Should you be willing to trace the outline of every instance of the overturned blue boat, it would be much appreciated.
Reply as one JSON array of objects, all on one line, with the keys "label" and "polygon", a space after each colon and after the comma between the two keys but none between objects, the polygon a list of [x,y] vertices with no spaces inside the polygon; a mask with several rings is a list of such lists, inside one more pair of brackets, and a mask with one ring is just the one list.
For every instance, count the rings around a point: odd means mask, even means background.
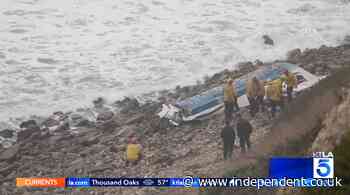
[{"label": "overturned blue boat", "polygon": [[[246,96],[245,97],[246,85],[247,81],[256,76],[259,80],[267,81],[265,80],[274,80],[282,76],[283,73],[287,70],[295,74],[298,80],[299,85],[295,91],[297,92],[305,89],[310,87],[316,83],[320,80],[320,78],[308,72],[296,65],[288,63],[275,63],[275,64],[263,66],[260,68],[252,72],[242,76],[234,80],[236,91],[239,97],[238,102],[239,106],[242,107],[247,105]],[[174,106],[178,110],[178,114],[176,118],[181,118],[182,121],[190,121],[202,116],[213,112],[223,106],[223,86],[219,86],[208,90],[202,93],[186,99],[185,100],[177,101]],[[170,119],[172,117],[167,117]]]}]

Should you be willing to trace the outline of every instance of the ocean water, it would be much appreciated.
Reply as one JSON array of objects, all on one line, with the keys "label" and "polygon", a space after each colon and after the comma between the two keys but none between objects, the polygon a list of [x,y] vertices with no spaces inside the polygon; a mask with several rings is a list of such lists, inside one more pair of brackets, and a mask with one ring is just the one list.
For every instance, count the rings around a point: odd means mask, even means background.
[{"label": "ocean water", "polygon": [[[89,106],[94,98],[101,96],[113,101],[124,96],[136,96],[153,91],[172,88],[178,85],[187,85],[192,84],[206,76],[228,68],[233,69],[236,62],[259,59],[266,61],[285,58],[286,51],[295,48],[307,48],[318,47],[323,44],[332,46],[340,43],[346,34],[350,32],[350,3],[342,0],[214,0],[51,0],[1,0],[0,13],[0,122],[13,118],[33,115],[44,115],[59,110],[68,111],[76,108]],[[269,34],[276,43],[273,47],[264,45],[261,35]]]}]

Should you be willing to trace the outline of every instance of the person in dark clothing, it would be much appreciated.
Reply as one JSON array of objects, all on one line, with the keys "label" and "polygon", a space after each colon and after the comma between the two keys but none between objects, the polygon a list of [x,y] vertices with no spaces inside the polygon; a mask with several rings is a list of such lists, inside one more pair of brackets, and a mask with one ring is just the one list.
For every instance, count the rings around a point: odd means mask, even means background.
[{"label": "person in dark clothing", "polygon": [[244,153],[246,152],[246,145],[249,150],[251,146],[250,139],[250,135],[252,132],[252,127],[250,123],[246,120],[239,114],[237,116],[237,133],[240,140],[240,142],[241,152]]},{"label": "person in dark clothing", "polygon": [[232,155],[235,138],[235,134],[234,129],[231,125],[231,122],[228,120],[226,120],[225,123],[225,125],[221,132],[221,136],[223,140],[223,150],[224,160],[227,160],[227,158],[232,158]]}]

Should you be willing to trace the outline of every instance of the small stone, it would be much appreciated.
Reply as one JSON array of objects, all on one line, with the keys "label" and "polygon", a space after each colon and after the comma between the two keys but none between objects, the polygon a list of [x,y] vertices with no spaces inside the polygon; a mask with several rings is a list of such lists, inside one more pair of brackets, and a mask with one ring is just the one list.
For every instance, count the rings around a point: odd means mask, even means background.
[{"label": "small stone", "polygon": [[81,139],[80,144],[84,146],[90,146],[98,143],[99,141],[98,137],[96,136],[90,137],[89,135],[87,136],[86,136],[82,138]]}]

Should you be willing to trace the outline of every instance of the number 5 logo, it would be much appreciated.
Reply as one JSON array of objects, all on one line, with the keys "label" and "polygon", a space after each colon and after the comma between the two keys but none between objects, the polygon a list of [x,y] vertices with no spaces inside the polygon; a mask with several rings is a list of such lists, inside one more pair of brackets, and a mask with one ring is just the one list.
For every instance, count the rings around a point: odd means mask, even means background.
[{"label": "number 5 logo", "polygon": [[316,178],[333,178],[334,174],[334,165],[333,158],[314,158],[313,161],[313,177]]}]

